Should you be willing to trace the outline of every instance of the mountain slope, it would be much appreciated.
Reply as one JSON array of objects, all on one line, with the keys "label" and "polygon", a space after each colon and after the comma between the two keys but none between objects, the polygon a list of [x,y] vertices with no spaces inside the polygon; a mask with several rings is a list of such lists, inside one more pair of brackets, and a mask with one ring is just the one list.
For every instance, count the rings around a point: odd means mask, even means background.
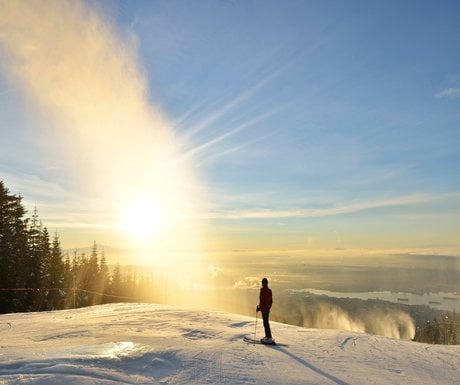
[{"label": "mountain slope", "polygon": [[[161,384],[165,383],[184,384],[354,384],[460,384],[460,346],[435,346],[344,331],[307,329],[275,323],[272,326],[274,336],[279,342],[288,343],[288,347],[253,345],[242,342],[243,335],[254,336],[254,319],[228,313],[181,309],[160,305],[134,304],[111,304],[80,309],[44,313],[10,314],[0,316],[0,384],[32,383],[37,384]],[[258,337],[262,336],[262,326],[259,319]]]}]

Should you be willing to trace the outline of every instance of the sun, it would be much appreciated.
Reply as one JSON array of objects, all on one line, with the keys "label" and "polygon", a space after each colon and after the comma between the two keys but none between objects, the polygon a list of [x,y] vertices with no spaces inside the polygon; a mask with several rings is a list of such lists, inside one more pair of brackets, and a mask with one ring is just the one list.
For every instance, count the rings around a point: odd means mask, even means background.
[{"label": "sun", "polygon": [[153,199],[143,198],[137,198],[125,204],[121,211],[121,223],[122,227],[130,236],[136,240],[142,240],[155,239],[161,231],[166,219],[163,208]]}]

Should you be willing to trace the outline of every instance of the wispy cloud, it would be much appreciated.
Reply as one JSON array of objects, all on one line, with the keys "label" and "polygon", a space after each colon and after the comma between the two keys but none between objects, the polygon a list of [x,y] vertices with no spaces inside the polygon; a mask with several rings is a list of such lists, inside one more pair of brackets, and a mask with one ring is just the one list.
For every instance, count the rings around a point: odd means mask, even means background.
[{"label": "wispy cloud", "polygon": [[228,219],[232,220],[251,219],[266,219],[289,218],[313,218],[334,216],[354,213],[367,210],[403,206],[417,205],[450,198],[460,194],[442,194],[436,195],[422,194],[412,195],[357,202],[348,202],[327,207],[317,208],[299,208],[276,210],[278,209],[266,209],[230,210],[215,211],[206,215],[211,219]]},{"label": "wispy cloud", "polygon": [[22,203],[27,211],[26,216],[30,216],[34,209],[37,208],[39,217],[42,219],[44,225],[49,228],[71,228],[75,229],[82,228],[94,229],[101,228],[107,229],[116,227],[116,220],[114,210],[107,206],[107,202],[101,201],[95,202],[94,200],[90,202],[74,192],[70,191],[57,182],[48,180],[40,176],[16,171],[15,175],[8,172],[1,172],[0,179],[4,181],[12,194],[19,195],[23,197]]},{"label": "wispy cloud", "polygon": [[[225,104],[208,115],[203,117],[199,122],[190,127],[184,137],[188,139],[200,132],[208,128],[241,104],[249,99],[262,89],[266,85],[271,81],[283,73],[293,65],[296,59],[292,59],[277,68],[261,79],[256,83],[242,92],[237,96]],[[184,124],[183,119],[180,124]]]},{"label": "wispy cloud", "polygon": [[273,115],[277,111],[274,110],[256,117],[245,122],[230,130],[204,143],[199,144],[185,153],[179,160],[182,160],[198,154],[220,143],[243,130],[250,127],[255,124]]},{"label": "wispy cloud", "polygon": [[39,176],[28,173],[24,173],[16,170],[14,173],[2,171],[0,168],[0,179],[4,181],[12,194],[20,195],[26,197],[28,202],[33,202],[36,204],[45,203],[51,201],[61,201],[70,195],[68,191],[61,185],[57,182],[47,180]]},{"label": "wispy cloud", "polygon": [[460,88],[447,88],[435,94],[434,97],[439,99],[442,98],[449,98],[451,99],[456,98],[460,98]]},{"label": "wispy cloud", "polygon": [[279,130],[275,130],[263,135],[261,135],[254,138],[229,147],[222,146],[222,148],[214,148],[212,152],[207,152],[201,160],[204,162],[214,162],[218,159],[235,153],[244,149],[258,142],[262,141],[266,139],[274,136]]}]

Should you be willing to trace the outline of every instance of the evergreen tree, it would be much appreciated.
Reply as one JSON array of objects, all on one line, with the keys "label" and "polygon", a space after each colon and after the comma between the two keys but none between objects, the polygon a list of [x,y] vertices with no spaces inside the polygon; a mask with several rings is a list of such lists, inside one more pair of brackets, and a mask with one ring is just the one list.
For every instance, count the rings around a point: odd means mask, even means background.
[{"label": "evergreen tree", "polygon": [[66,290],[66,293],[69,293],[69,289],[73,287],[72,272],[72,267],[69,254],[67,251],[66,256],[64,262],[64,279],[63,286]]},{"label": "evergreen tree", "polygon": [[41,264],[40,270],[41,272],[41,284],[45,287],[49,287],[50,277],[50,273],[49,273],[51,266],[51,249],[50,238],[49,233],[46,227],[43,227],[40,237],[40,242]]},{"label": "evergreen tree", "polygon": [[[121,296],[123,295],[122,288],[122,278],[121,271],[119,263],[118,262],[114,269],[111,282],[110,289],[109,293],[114,296]],[[116,302],[116,299],[112,298],[111,298],[110,302]]]},{"label": "evergreen tree", "polygon": [[76,289],[78,289],[76,293],[76,307],[84,307],[90,305],[90,293],[91,287],[89,265],[89,259],[83,251],[77,259],[76,266]]},{"label": "evergreen tree", "polygon": [[[101,255],[99,271],[98,285],[98,292],[100,292],[106,294],[109,286],[110,279],[109,274],[109,270],[106,261],[105,253],[103,249]],[[102,303],[106,303],[109,302],[107,297],[104,296],[102,299]]]},{"label": "evergreen tree", "polygon": [[71,284],[72,285],[68,286],[72,288],[71,295],[69,296],[70,302],[70,306],[68,307],[75,308],[77,307],[77,294],[76,290],[78,283],[78,273],[79,267],[77,254],[77,250],[75,250],[74,253],[72,260],[71,268],[70,275],[69,273]]},{"label": "evergreen tree", "polygon": [[459,322],[458,317],[455,311],[453,311],[452,316],[451,323],[452,321],[452,344],[460,344],[458,332],[460,330],[460,326]]},{"label": "evergreen tree", "polygon": [[43,273],[42,269],[43,265],[42,254],[42,224],[38,217],[37,207],[35,208],[28,231],[28,251],[25,263],[23,267],[26,275],[25,278],[25,286],[29,289],[36,289],[34,290],[26,291],[24,307],[28,311],[40,310],[37,307],[40,301],[38,290],[41,286]]},{"label": "evergreen tree", "polygon": [[51,306],[47,301],[49,294],[49,290],[48,290],[51,286],[50,278],[51,262],[51,249],[49,233],[46,227],[43,227],[39,239],[39,258],[38,281],[37,285],[40,288],[37,293],[37,298],[38,302],[33,310],[50,310]]},{"label": "evergreen tree", "polygon": [[91,253],[89,259],[89,265],[96,270],[94,271],[95,273],[98,269],[98,254],[96,241],[94,241],[93,244]]},{"label": "evergreen tree", "polygon": [[7,291],[4,289],[12,289],[24,286],[26,273],[23,269],[27,250],[27,220],[23,218],[26,212],[21,202],[22,198],[11,194],[2,181],[0,181],[0,288],[5,290],[0,290],[0,313],[4,313],[18,311],[22,310],[22,296],[13,291]]},{"label": "evergreen tree", "polygon": [[[65,294],[64,287],[66,274],[65,269],[66,267],[62,259],[62,251],[57,233],[56,232],[53,240],[48,269],[48,277],[49,275],[48,284],[51,289],[48,295],[48,310],[64,309]],[[68,261],[68,262],[70,266],[70,261]]]},{"label": "evergreen tree", "polygon": [[97,246],[96,242],[94,240],[91,253],[88,261],[88,265],[86,270],[88,285],[88,290],[94,293],[89,293],[89,304],[93,305],[101,303],[101,296],[98,294],[99,290],[99,268]]}]

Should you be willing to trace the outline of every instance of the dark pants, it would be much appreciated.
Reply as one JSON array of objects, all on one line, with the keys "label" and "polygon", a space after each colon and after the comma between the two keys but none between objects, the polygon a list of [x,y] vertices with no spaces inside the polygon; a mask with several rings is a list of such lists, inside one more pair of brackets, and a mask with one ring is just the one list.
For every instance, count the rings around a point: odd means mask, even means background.
[{"label": "dark pants", "polygon": [[269,321],[269,312],[263,313],[265,312],[262,312],[263,322],[264,327],[265,331],[265,336],[268,338],[272,338],[270,326]]}]

